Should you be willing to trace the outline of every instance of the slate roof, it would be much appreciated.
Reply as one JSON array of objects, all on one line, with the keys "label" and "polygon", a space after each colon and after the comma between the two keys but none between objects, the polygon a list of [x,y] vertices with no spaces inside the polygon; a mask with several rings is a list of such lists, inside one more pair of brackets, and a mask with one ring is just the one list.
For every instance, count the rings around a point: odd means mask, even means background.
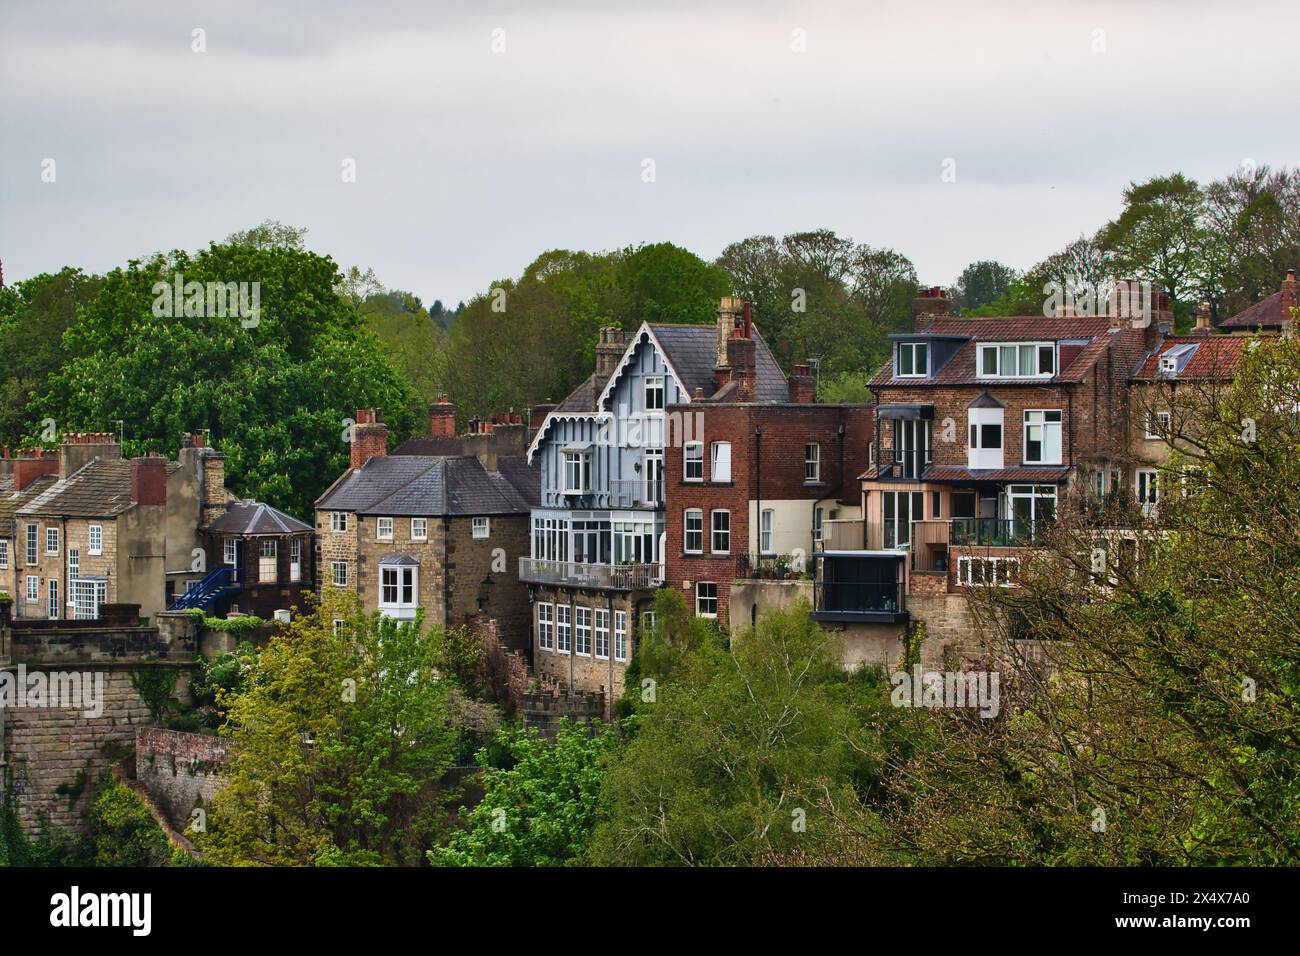
[{"label": "slate roof", "polygon": [[[697,388],[702,388],[705,395],[715,399],[714,368],[717,360],[718,334],[717,325],[684,325],[650,324],[650,329],[659,343],[667,360],[677,374],[687,393],[693,396]],[[760,332],[754,327],[753,334],[755,342],[756,398],[758,402],[789,402],[789,391],[786,379]]]},{"label": "slate roof", "polygon": [[12,533],[14,526],[14,514],[58,480],[55,475],[41,475],[32,480],[19,492],[13,492],[13,475],[0,476],[0,536],[5,536]]},{"label": "slate roof", "polygon": [[[1231,378],[1240,362],[1243,350],[1251,343],[1257,341],[1248,336],[1214,335],[1179,335],[1165,337],[1156,348],[1145,354],[1132,375],[1133,380],[1156,381],[1223,380]],[[1160,356],[1182,345],[1197,345],[1195,352],[1177,374],[1158,374]]]},{"label": "slate roof", "polygon": [[369,459],[363,466],[348,473],[315,503],[320,510],[351,511],[365,515],[402,516],[473,516],[527,513],[540,496],[540,473],[518,458],[499,458],[497,471],[489,470],[474,456],[377,456]]},{"label": "slate roof", "polygon": [[[910,335],[896,335],[891,338],[923,339],[929,336],[960,336],[968,339],[942,367],[928,378],[894,377],[892,355],[870,381],[870,387],[886,386],[929,387],[960,385],[991,386],[1056,383],[1080,381],[1110,345],[1114,337],[1109,318],[1104,316],[1046,318],[1033,316],[1001,318],[938,318],[926,332]],[[1057,376],[1042,379],[978,377],[976,367],[977,347],[978,343],[1005,342],[1062,341],[1081,340],[1087,342],[1066,368],[1058,369]]]},{"label": "slate roof", "polygon": [[605,381],[599,379],[597,374],[593,373],[551,411],[557,413],[591,412],[596,410],[596,404],[605,386]]},{"label": "slate roof", "polygon": [[1218,328],[1230,330],[1255,330],[1263,328],[1280,329],[1284,318],[1282,314],[1282,292],[1279,291],[1252,305],[1236,315],[1221,322]]},{"label": "slate roof", "polygon": [[[72,517],[114,517],[135,506],[130,496],[130,460],[106,459],[96,457],[68,477],[55,482],[17,511],[20,515],[51,514]],[[165,474],[170,477],[180,468],[176,461],[166,461]]]},{"label": "slate roof", "polygon": [[266,504],[254,501],[241,501],[228,506],[226,513],[211,523],[206,530],[225,535],[276,535],[307,532],[312,532],[312,527]]}]

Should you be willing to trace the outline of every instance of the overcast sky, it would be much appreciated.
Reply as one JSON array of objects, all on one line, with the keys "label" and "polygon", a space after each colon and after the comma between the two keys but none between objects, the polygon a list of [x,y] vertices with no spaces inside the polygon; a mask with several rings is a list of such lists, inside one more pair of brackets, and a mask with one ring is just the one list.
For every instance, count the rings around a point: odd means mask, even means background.
[{"label": "overcast sky", "polygon": [[[453,303],[521,271],[541,250],[558,247],[597,250],[668,239],[710,259],[734,239],[824,227],[910,256],[924,283],[949,283],[969,261],[992,257],[1023,269],[1115,215],[1125,183],[1177,170],[1202,180],[1222,177],[1246,161],[1276,165],[1300,163],[1294,5],[1281,2],[763,2],[269,2],[0,2],[0,257],[7,282],[71,264],[98,272],[159,249],[196,248],[267,218],[308,227],[308,244],[342,264],[372,266],[384,284]],[[55,182],[42,182],[44,160],[54,159]],[[346,159],[355,160],[355,182],[342,181]],[[193,52],[195,29],[203,29],[206,52]],[[955,162],[955,182],[943,181],[946,159]]]}]

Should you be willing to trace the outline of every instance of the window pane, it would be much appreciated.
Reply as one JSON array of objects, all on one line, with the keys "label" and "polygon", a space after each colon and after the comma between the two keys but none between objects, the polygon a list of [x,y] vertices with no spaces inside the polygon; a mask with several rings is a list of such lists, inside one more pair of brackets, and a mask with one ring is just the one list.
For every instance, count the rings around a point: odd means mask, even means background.
[{"label": "window pane", "polygon": [[1050,374],[1054,373],[1054,349],[1050,346],[1039,346],[1039,353],[1038,372],[1041,374]]},{"label": "window pane", "polygon": [[916,354],[915,358],[916,374],[927,374],[928,368],[928,344],[919,344],[915,346]]},{"label": "window pane", "polygon": [[987,449],[1002,448],[1002,426],[999,424],[983,424],[981,427],[981,447]]},{"label": "window pane", "polygon": [[905,343],[899,345],[899,372],[903,375],[908,375],[913,373],[913,355],[911,346]]},{"label": "window pane", "polygon": [[987,375],[996,375],[998,368],[998,352],[996,348],[983,348],[981,352],[982,360],[982,372]]}]

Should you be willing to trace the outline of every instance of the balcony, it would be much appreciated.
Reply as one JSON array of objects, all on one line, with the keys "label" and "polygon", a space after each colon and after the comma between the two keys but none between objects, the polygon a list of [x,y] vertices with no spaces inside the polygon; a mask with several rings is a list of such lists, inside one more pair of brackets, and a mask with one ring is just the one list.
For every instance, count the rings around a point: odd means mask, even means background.
[{"label": "balcony", "polygon": [[656,564],[630,564],[614,565],[559,561],[521,557],[519,563],[518,578],[526,583],[621,591],[647,590],[659,587],[662,583],[660,566]]},{"label": "balcony", "polygon": [[544,488],[543,502],[546,507],[592,509],[627,508],[661,508],[664,500],[664,487],[662,479],[633,478],[629,479],[610,479],[608,487],[581,492],[566,492],[562,489]]},{"label": "balcony", "polygon": [[951,521],[950,544],[962,546],[1022,547],[1040,544],[1049,521],[1044,520],[1035,521],[1023,518],[1000,519],[996,518],[956,518]]},{"label": "balcony", "polygon": [[817,580],[814,585],[814,616],[816,620],[830,622],[895,623],[907,619],[902,583],[862,581],[833,581]]}]

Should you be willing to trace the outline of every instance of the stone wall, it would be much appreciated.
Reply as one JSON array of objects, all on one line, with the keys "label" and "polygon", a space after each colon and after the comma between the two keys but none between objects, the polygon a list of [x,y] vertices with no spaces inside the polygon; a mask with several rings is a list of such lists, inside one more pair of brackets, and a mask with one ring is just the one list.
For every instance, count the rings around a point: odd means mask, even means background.
[{"label": "stone wall", "polygon": [[553,740],[557,734],[563,719],[567,718],[577,723],[588,723],[603,720],[605,712],[605,696],[599,692],[575,691],[542,688],[525,694],[522,712],[522,724],[525,729],[537,729],[543,736]]},{"label": "stone wall", "polygon": [[149,726],[137,726],[135,733],[135,777],[163,811],[174,828],[183,832],[190,823],[191,812],[197,807],[209,807],[215,794],[226,782],[225,772],[229,757],[229,742],[221,737],[180,732]]},{"label": "stone wall", "polygon": [[788,580],[749,580],[736,580],[730,585],[729,627],[733,635],[750,625],[769,610],[789,608],[798,601],[805,601],[810,607],[813,600],[813,583],[809,580],[792,579]]}]

